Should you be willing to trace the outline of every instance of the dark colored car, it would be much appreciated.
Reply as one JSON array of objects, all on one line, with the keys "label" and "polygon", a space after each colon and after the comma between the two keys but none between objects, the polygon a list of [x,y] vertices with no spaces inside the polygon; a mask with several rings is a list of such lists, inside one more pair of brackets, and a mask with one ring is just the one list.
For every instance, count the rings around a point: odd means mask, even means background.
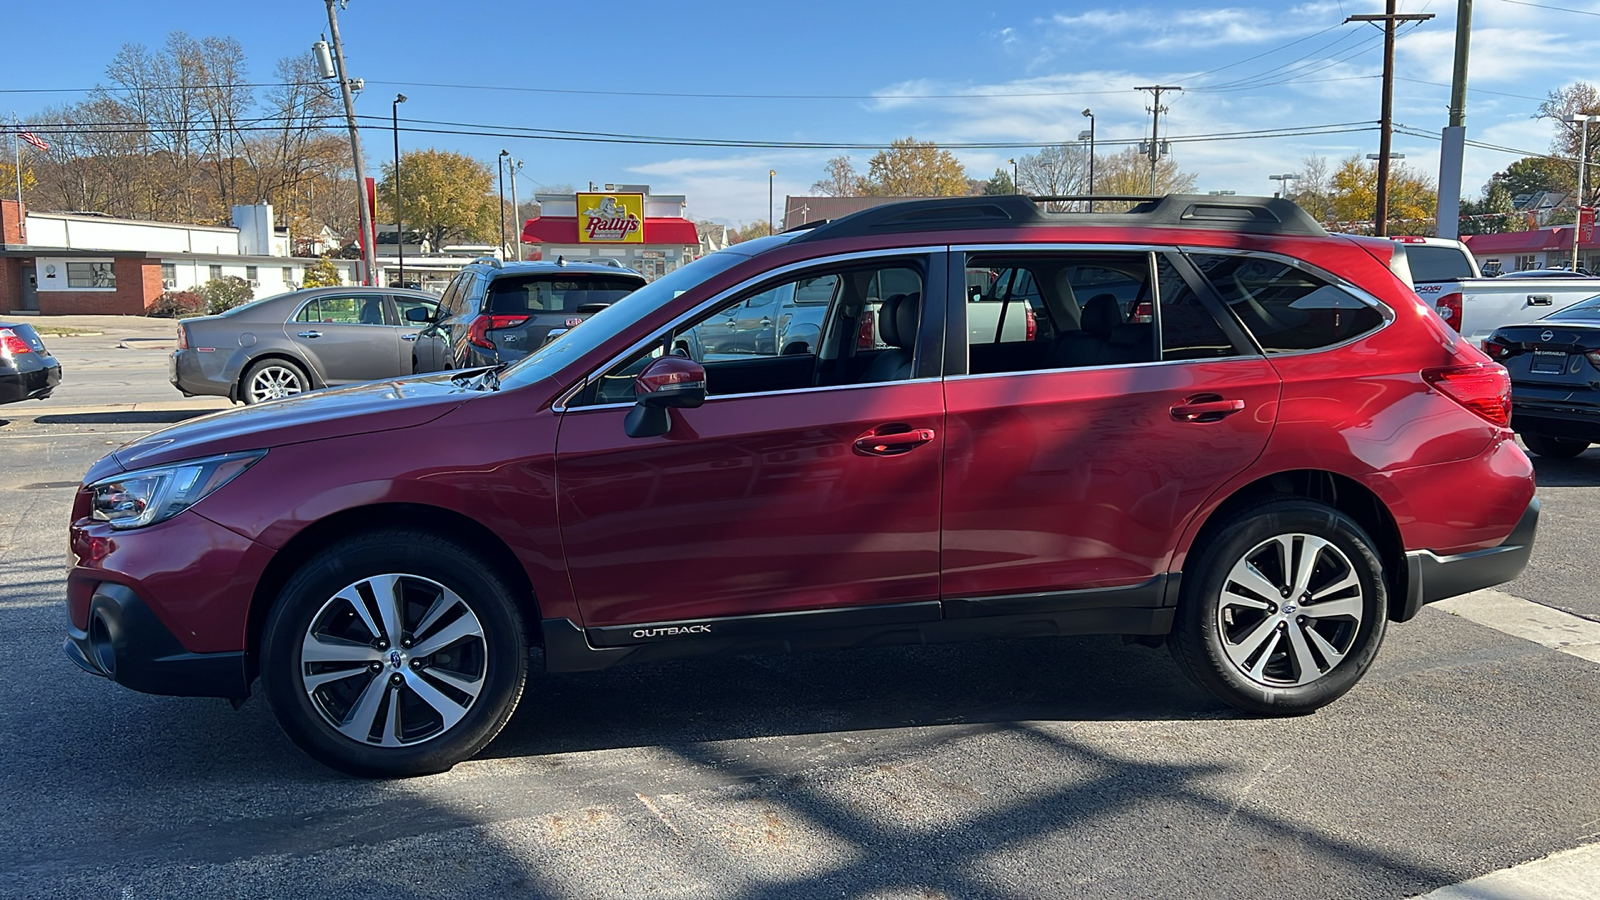
[{"label": "dark colored car", "polygon": [[169,380],[183,395],[219,395],[249,405],[321,388],[412,374],[412,346],[423,326],[410,321],[408,313],[428,319],[437,313],[439,295],[410,289],[353,286],[303,289],[256,300],[217,315],[185,319],[178,324],[178,347],[169,359]]},{"label": "dark colored car", "polygon": [[514,363],[599,310],[648,283],[641,274],[613,265],[563,261],[507,263],[486,256],[463,268],[445,289],[436,322],[421,335],[414,350],[413,371],[418,373]]},{"label": "dark colored car", "polygon": [[1507,368],[1512,381],[1512,426],[1529,449],[1540,455],[1555,458],[1572,458],[1584,452],[1593,443],[1600,442],[1600,295],[1582,301],[1532,323],[1498,328],[1483,343],[1484,352]]},{"label": "dark colored car", "polygon": [[[1508,375],[1443,323],[1400,279],[1403,248],[1385,239],[1330,235],[1288,200],[1173,196],[1120,213],[1054,213],[1012,195],[898,203],[713,253],[630,294],[512,366],[338,389],[191,421],[131,442],[92,466],[74,500],[66,652],[80,667],[145,692],[246,698],[256,680],[289,736],[318,759],[351,773],[399,775],[442,770],[482,749],[506,723],[525,687],[533,646],[546,671],[575,672],[684,656],[1093,633],[1167,643],[1185,671],[1228,704],[1261,715],[1307,714],[1347,692],[1372,664],[1389,623],[1410,620],[1425,603],[1515,578],[1530,556],[1538,514],[1532,466],[1511,431]],[[689,337],[767,291],[830,283],[815,345],[694,360]],[[1026,272],[1030,288],[997,290],[997,323],[1031,311],[1036,327],[971,334],[969,273]],[[1128,315],[1108,283],[1127,280],[1148,314]]]},{"label": "dark colored car", "polygon": [[0,322],[0,404],[48,397],[61,382],[62,369],[59,363],[48,351],[33,326],[27,324]]}]

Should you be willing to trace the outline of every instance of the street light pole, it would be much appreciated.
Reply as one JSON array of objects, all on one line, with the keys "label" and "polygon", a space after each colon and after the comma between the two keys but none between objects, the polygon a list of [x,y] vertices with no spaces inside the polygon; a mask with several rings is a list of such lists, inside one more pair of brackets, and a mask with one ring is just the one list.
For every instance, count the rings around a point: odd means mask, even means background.
[{"label": "street light pole", "polygon": [[509,154],[508,150],[502,149],[497,157],[498,195],[500,215],[500,257],[504,257],[506,242],[505,201],[504,184],[504,164]]},{"label": "street light pole", "polygon": [[1013,194],[1021,194],[1018,176],[1017,162],[1015,158],[1007,159],[1013,170]]},{"label": "street light pole", "polygon": [[1573,227],[1572,270],[1575,275],[1578,269],[1578,247],[1580,231],[1583,215],[1584,187],[1587,150],[1587,123],[1592,117],[1586,114],[1574,114],[1565,117],[1564,121],[1577,125],[1580,129],[1580,150],[1578,165],[1575,218]]},{"label": "street light pole", "polygon": [[1281,196],[1285,199],[1290,199],[1290,190],[1289,185],[1300,177],[1296,174],[1292,173],[1285,173],[1283,174],[1273,174],[1268,176],[1269,179],[1279,182],[1281,186],[1280,191]]},{"label": "street light pole", "polygon": [[517,173],[524,163],[519,160],[508,160],[508,167],[511,172],[512,218],[513,240],[515,248],[515,257],[518,262],[522,261],[520,243],[521,229],[517,226],[516,222],[519,217],[518,211],[519,207],[517,196]]},{"label": "street light pole", "polygon": [[337,0],[326,0],[333,54],[350,136],[356,182],[359,196],[358,215],[362,235],[363,261],[366,283],[376,284],[374,268],[375,252],[375,234],[366,189],[366,178],[358,128],[355,119],[352,91],[352,81],[349,77],[343,53],[335,6]]},{"label": "street light pole", "polygon": [[1089,211],[1094,212],[1095,174],[1095,118],[1091,109],[1085,108],[1081,114],[1089,119],[1090,125],[1088,130],[1089,140],[1089,193],[1091,197],[1089,201]]},{"label": "street light pole", "polygon": [[775,169],[769,169],[769,234],[775,233],[774,222],[774,187]]},{"label": "street light pole", "polygon": [[398,134],[397,108],[399,104],[406,102],[407,98],[402,94],[398,94],[392,104],[392,119],[394,147],[395,208],[398,272],[397,279],[401,287],[405,287],[403,256],[403,244],[404,240],[402,204],[401,161]]}]

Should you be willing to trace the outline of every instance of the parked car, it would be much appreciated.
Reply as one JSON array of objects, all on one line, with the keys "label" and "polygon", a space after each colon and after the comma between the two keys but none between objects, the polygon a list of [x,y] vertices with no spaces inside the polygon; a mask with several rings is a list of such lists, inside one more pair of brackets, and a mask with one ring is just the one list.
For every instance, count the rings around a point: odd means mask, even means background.
[{"label": "parked car", "polygon": [[431,293],[399,288],[356,287],[315,288],[293,291],[250,302],[217,315],[185,319],[178,323],[178,347],[169,359],[169,380],[183,395],[219,395],[248,405],[286,397],[319,388],[412,374],[412,346],[422,328],[407,317],[415,310],[428,319],[436,312],[440,297]]},{"label": "parked car", "polygon": [[1591,279],[1560,269],[1515,272],[1491,277],[1482,276],[1469,250],[1459,241],[1430,237],[1402,236],[1391,239],[1399,246],[1403,260],[1396,269],[1412,284],[1417,295],[1435,309],[1439,316],[1474,343],[1480,342],[1498,327],[1532,321],[1600,292],[1600,279]]},{"label": "parked car", "polygon": [[[499,366],[519,360],[551,338],[577,325],[590,315],[648,283],[638,272],[609,265],[567,261],[508,263],[485,256],[464,267],[446,288],[436,319],[418,340],[413,352],[413,371],[418,373],[483,366]],[[412,323],[425,324],[419,314],[413,314]]]},{"label": "parked car", "polygon": [[1544,457],[1574,458],[1600,439],[1600,296],[1594,296],[1530,324],[1499,328],[1483,342],[1484,352],[1507,368],[1512,381],[1512,426],[1530,450]]},{"label": "parked car", "polygon": [[[1531,463],[1511,434],[1508,374],[1429,312],[1403,279],[1397,243],[1330,234],[1288,200],[1176,195],[1120,213],[1049,213],[1020,195],[912,201],[867,210],[811,229],[759,238],[707,256],[640,288],[512,365],[331,390],[179,424],[125,445],[90,468],[73,502],[66,652],[83,669],[145,692],[247,698],[256,680],[287,734],[314,757],[349,773],[390,776],[443,770],[481,750],[510,718],[527,680],[532,644],[548,672],[575,672],[699,654],[821,649],[1104,632],[1169,646],[1184,671],[1226,703],[1259,715],[1307,714],[1349,691],[1373,663],[1389,623],[1411,620],[1425,603],[1513,579],[1530,556],[1539,510]],[[692,360],[686,337],[768,291],[831,284],[815,345]],[[971,332],[971,273],[1028,272],[1035,330]],[[1107,282],[1133,280],[1153,309],[1128,317]],[[860,338],[869,313],[878,330],[869,347]]]},{"label": "parked car", "polygon": [[49,352],[33,326],[27,324],[0,321],[0,404],[48,397],[61,382],[62,372],[60,364]]}]

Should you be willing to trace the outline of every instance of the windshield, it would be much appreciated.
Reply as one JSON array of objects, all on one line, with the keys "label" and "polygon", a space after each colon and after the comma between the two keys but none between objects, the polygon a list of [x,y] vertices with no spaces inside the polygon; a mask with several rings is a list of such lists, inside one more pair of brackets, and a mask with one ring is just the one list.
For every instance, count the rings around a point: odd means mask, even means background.
[{"label": "windshield", "polygon": [[1600,319],[1600,294],[1581,301],[1565,309],[1546,317],[1548,319]]},{"label": "windshield", "polygon": [[507,388],[523,386],[554,375],[566,365],[588,353],[678,296],[745,261],[757,252],[779,242],[769,238],[744,243],[737,247],[712,253],[674,271],[629,294],[523,359],[501,374],[501,384]]}]

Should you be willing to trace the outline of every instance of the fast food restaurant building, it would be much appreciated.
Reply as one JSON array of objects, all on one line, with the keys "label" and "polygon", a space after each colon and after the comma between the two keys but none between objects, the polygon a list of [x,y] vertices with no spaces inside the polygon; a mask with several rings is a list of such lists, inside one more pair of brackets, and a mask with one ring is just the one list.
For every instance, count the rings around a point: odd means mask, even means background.
[{"label": "fast food restaurant building", "polygon": [[525,248],[523,259],[583,261],[599,258],[609,258],[654,280],[702,255],[700,238],[693,222],[685,218],[686,199],[684,195],[651,195],[649,185],[606,184],[603,190],[577,192],[573,194],[541,193],[534,195],[543,214],[526,222],[520,236]]}]

